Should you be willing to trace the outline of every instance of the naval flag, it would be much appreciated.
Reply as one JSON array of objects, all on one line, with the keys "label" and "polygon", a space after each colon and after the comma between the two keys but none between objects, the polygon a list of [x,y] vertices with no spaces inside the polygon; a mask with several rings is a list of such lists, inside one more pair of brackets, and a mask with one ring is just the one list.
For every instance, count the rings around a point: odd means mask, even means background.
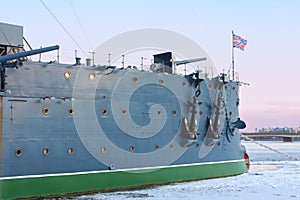
[{"label": "naval flag", "polygon": [[245,47],[247,43],[247,42],[248,41],[243,38],[237,35],[233,34],[233,41],[232,39],[233,43],[233,48],[238,48],[242,50],[244,50]]}]

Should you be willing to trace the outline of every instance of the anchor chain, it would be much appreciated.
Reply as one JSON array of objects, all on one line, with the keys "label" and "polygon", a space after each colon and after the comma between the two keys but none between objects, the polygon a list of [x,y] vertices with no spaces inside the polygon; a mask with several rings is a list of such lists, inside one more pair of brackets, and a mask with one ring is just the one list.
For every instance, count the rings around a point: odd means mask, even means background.
[{"label": "anchor chain", "polygon": [[[232,129],[230,125],[230,121],[229,120],[227,107],[224,101],[223,99],[223,101],[225,113],[226,128],[226,132],[227,138],[230,143],[231,140],[229,135],[230,133],[233,137],[234,133],[233,135],[234,128]],[[229,134],[228,132],[229,130]]]},{"label": "anchor chain", "polygon": [[284,156],[291,159],[298,161],[300,161],[300,157],[294,156],[283,152],[268,146],[264,144],[258,142],[251,138],[249,138],[249,137],[242,134],[241,133],[241,137],[258,145],[265,148],[275,152]]},{"label": "anchor chain", "polygon": [[228,141],[230,142],[231,140],[229,135],[230,133],[232,137],[234,135],[233,132],[234,129],[231,128],[229,119],[228,114],[228,112],[226,104],[223,96],[223,92],[222,92],[218,94],[218,103],[219,109],[224,108],[225,115],[226,129],[226,136]]}]

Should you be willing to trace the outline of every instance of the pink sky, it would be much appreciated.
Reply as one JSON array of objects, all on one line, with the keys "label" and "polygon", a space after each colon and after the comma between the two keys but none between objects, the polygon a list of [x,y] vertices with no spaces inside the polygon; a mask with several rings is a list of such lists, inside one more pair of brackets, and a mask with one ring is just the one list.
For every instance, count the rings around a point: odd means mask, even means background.
[{"label": "pink sky", "polygon": [[[241,106],[240,115],[246,122],[248,127],[245,131],[252,131],[256,128],[270,127],[300,127],[300,94],[299,90],[300,64],[299,48],[300,44],[300,20],[300,1],[294,0],[289,1],[269,0],[261,1],[257,0],[244,2],[238,0],[220,1],[200,1],[196,0],[178,1],[161,1],[157,0],[145,1],[91,1],[72,0],[72,4],[91,44],[87,40],[81,30],[68,0],[57,1],[43,0],[85,51],[85,54],[79,51],[79,56],[83,57],[103,42],[120,33],[141,28],[159,28],[172,30],[187,36],[202,46],[213,60],[219,72],[227,71],[231,63],[231,30],[248,40],[248,44],[243,52],[238,49],[235,50],[235,66],[240,75],[240,80],[251,85],[241,87]],[[78,48],[39,1],[34,0],[22,1],[13,0],[2,2],[1,22],[12,23],[24,26],[24,35],[34,48],[56,44],[61,46],[60,52],[62,61],[73,62],[74,50]]]}]

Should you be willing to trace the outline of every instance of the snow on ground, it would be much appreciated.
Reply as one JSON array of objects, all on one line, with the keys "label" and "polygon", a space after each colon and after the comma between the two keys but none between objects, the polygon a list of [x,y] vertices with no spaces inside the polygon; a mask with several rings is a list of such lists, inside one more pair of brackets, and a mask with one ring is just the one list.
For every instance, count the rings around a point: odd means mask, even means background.
[{"label": "snow on ground", "polygon": [[[99,193],[94,195],[90,195],[78,197],[76,199],[86,200],[86,199],[109,200],[119,199],[130,200],[163,200],[167,199],[178,200],[192,200],[196,199],[207,200],[217,199],[224,200],[232,200],[236,199],[249,200],[262,199],[283,200],[287,200],[291,199],[295,200],[300,199],[300,161],[294,161],[281,155],[249,142],[244,142],[251,159],[252,163],[249,173],[237,176],[217,179],[206,180],[184,183],[179,183],[156,187],[148,189],[107,193]],[[261,142],[266,145],[294,156],[300,157],[300,142],[287,143],[279,142]]]}]

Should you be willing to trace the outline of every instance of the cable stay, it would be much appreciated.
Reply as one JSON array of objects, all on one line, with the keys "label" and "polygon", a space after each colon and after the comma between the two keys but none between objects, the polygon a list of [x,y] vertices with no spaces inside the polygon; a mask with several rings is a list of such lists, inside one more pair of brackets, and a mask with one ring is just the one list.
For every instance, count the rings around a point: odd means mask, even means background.
[{"label": "cable stay", "polygon": [[85,36],[85,38],[87,41],[90,47],[91,50],[93,47],[87,35],[87,33],[86,33],[82,24],[80,21],[80,20],[76,12],[71,0],[69,0],[69,3],[71,6],[74,14],[80,27],[82,31],[84,36]]},{"label": "cable stay", "polygon": [[259,142],[258,142],[251,138],[242,134],[241,133],[241,137],[258,145],[265,148],[270,150],[283,156],[297,161],[300,161],[300,157],[299,157],[292,155],[289,154],[278,150],[268,146]]},{"label": "cable stay", "polygon": [[82,52],[87,58],[88,56],[85,52],[77,42],[68,31],[64,26],[58,19],[54,14],[43,1],[44,0],[40,0],[40,1],[52,16],[56,21],[62,28],[71,39],[77,46]]}]

